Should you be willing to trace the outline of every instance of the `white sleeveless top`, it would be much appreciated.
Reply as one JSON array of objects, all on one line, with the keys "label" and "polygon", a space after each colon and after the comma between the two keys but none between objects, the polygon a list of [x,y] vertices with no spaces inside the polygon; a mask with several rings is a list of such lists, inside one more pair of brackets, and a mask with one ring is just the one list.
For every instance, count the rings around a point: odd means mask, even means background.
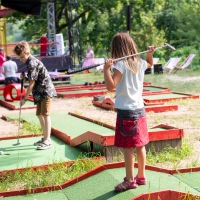
[{"label": "white sleeveless top", "polygon": [[120,61],[112,67],[114,68],[114,69],[119,71],[122,75],[121,79],[116,87],[116,99],[114,107],[118,109],[127,110],[134,110],[138,108],[143,108],[144,106],[142,95],[143,89],[144,74],[146,69],[147,69],[147,62],[144,60],[140,59],[138,62],[138,72],[134,73],[127,68],[124,62],[125,61]]}]

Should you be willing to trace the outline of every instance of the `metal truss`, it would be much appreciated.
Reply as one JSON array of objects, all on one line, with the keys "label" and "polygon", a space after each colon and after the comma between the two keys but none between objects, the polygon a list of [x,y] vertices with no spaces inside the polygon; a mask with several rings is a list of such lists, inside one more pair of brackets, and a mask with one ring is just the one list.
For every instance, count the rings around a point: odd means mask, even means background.
[{"label": "metal truss", "polygon": [[79,20],[77,20],[78,16],[78,0],[68,0],[69,6],[69,10],[68,14],[69,20],[68,32],[69,48],[70,56],[72,57],[73,61],[73,67],[78,67],[82,65],[82,53],[80,37],[79,24]]},{"label": "metal truss", "polygon": [[[52,2],[47,2],[47,22],[48,30],[47,34],[48,40],[49,43],[55,43],[56,41],[56,34],[55,17],[55,5],[54,1]],[[57,54],[56,45],[54,44],[53,45],[49,45],[48,51],[48,55],[55,55]]]}]

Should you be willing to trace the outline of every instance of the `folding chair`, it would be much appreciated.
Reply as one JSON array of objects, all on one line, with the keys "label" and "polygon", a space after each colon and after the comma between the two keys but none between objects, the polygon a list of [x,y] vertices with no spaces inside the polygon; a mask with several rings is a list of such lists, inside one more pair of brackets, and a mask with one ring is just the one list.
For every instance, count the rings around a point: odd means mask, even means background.
[{"label": "folding chair", "polygon": [[[97,64],[104,63],[105,62],[105,58],[95,58],[95,63]],[[101,65],[97,67],[96,68],[96,72],[94,73],[103,72],[103,70],[104,64]]]},{"label": "folding chair", "polygon": [[174,66],[174,72],[175,70],[174,74],[175,73],[180,70],[184,70],[186,68],[191,64],[193,59],[196,55],[197,54],[190,54],[183,62],[180,66],[176,66],[178,65]]},{"label": "folding chair", "polygon": [[176,57],[174,58],[170,58],[163,68],[163,71],[166,71],[170,73],[178,63],[180,60],[180,58]]}]

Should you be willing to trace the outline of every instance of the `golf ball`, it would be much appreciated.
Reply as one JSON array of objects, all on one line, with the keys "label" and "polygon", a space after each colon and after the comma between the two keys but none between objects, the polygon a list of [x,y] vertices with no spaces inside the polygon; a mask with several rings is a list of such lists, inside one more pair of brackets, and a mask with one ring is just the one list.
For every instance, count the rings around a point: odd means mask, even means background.
[{"label": "golf ball", "polygon": [[2,151],[0,151],[0,155],[3,155],[5,153]]}]

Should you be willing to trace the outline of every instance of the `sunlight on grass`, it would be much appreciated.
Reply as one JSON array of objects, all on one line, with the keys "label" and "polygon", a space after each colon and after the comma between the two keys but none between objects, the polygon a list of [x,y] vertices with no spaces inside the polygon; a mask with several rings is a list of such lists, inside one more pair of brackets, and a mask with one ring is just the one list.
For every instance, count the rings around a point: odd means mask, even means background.
[{"label": "sunlight on grass", "polygon": [[[33,134],[40,134],[42,133],[42,129],[40,125],[32,123],[26,122],[23,120],[21,120],[20,123],[21,125],[19,133],[20,135]],[[19,121],[15,119],[10,119],[9,121],[15,124],[19,124]]]},{"label": "sunlight on grass", "polygon": [[[100,156],[96,153],[91,153],[87,155],[80,155],[78,159],[72,164],[65,164],[65,162],[56,163],[56,162],[50,165],[45,169],[41,167],[40,167],[36,170],[30,167],[24,169],[22,174],[19,170],[16,170],[12,172],[8,172],[6,171],[2,172],[2,176],[0,178],[0,191],[19,190],[21,190],[27,188],[29,189],[38,187],[51,186],[57,186],[68,181],[81,175],[95,168],[100,166],[105,163],[105,159],[101,157],[101,158],[96,157],[96,156]],[[84,158],[86,157],[91,157],[89,158]]]},{"label": "sunlight on grass", "polygon": [[21,131],[20,129],[20,135],[29,134],[38,134],[42,133],[42,129],[41,126],[36,124],[30,123],[25,122],[24,124],[23,122],[23,126]]},{"label": "sunlight on grass", "polygon": [[179,164],[182,159],[187,157],[193,154],[194,150],[192,146],[187,141],[183,139],[182,141],[182,145],[181,147],[173,148],[169,146],[165,148],[159,152],[158,153],[152,145],[151,149],[147,152],[147,164],[161,166],[164,164],[171,163],[173,163],[173,168],[175,169],[180,167]]},{"label": "sunlight on grass", "polygon": [[[199,93],[200,78],[193,80],[192,77],[194,77],[198,76],[197,72],[191,71],[193,72],[185,72],[181,71],[176,75],[172,73],[171,74],[167,73],[157,75],[151,74],[145,75],[144,81],[147,82],[151,82],[151,85],[159,86],[163,87],[170,88],[171,91],[188,93],[190,94]],[[186,78],[191,79],[191,80],[186,82]]]},{"label": "sunlight on grass", "polygon": [[96,71],[92,70],[89,72],[91,73],[85,74],[82,72],[78,72],[80,73],[72,74],[74,75],[70,78],[72,83],[75,82],[79,82],[81,80],[83,82],[89,82],[94,83],[95,81],[102,82],[104,81],[104,77],[103,73],[96,73],[94,72]]}]

